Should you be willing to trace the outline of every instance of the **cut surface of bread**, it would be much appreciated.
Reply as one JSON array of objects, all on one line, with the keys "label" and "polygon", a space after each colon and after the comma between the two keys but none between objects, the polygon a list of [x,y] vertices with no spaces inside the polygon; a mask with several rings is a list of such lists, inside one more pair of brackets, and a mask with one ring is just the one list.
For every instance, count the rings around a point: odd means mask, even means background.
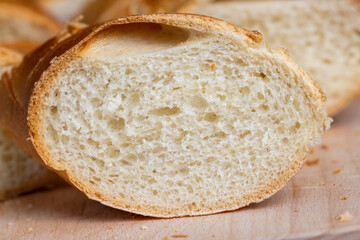
[{"label": "cut surface of bread", "polygon": [[11,3],[5,2],[0,2],[0,44],[5,43],[23,41],[30,41],[41,44],[47,40],[52,37],[59,31],[60,31],[61,27],[56,21],[31,8],[18,4]]},{"label": "cut surface of bread", "polygon": [[[6,72],[10,73],[12,68],[16,66],[22,61],[24,54],[34,49],[45,41],[54,36],[61,29],[60,25],[50,18],[30,8],[17,4],[4,2],[0,2],[0,78]],[[11,141],[0,128],[0,199],[2,200],[6,198],[15,196],[19,194],[33,190],[37,188],[53,184],[56,179],[56,175],[52,174],[35,159],[26,154]],[[5,115],[5,111],[0,111],[0,115]],[[13,131],[10,127],[6,132]]]},{"label": "cut surface of bread", "polygon": [[57,181],[56,175],[50,172],[39,162],[24,152],[19,148],[6,136],[4,132],[0,129],[0,200],[2,200],[19,195],[19,194],[34,190],[36,188],[48,186]]},{"label": "cut surface of bread", "polygon": [[[6,136],[4,132],[0,129],[0,200],[15,196],[19,194],[33,190],[37,188],[51,185],[57,179],[54,174],[49,172],[41,163],[24,152]],[[6,72],[10,72],[11,68],[19,64],[23,58],[23,53],[14,49],[5,48],[0,46],[0,76]],[[31,45],[23,43],[20,45]]]},{"label": "cut surface of bread", "polygon": [[208,4],[192,12],[216,17],[249,29],[256,29],[263,33],[265,42],[273,47],[283,47],[289,49],[290,55],[297,63],[317,81],[327,96],[326,108],[330,115],[335,115],[360,93],[360,1],[333,0],[302,1],[297,0],[293,1],[234,1]]},{"label": "cut surface of bread", "polygon": [[[13,95],[20,106],[17,113],[26,117],[20,121],[8,121],[0,119],[3,126],[17,129],[17,135],[13,136],[24,149],[33,150],[43,162],[82,191],[90,198],[119,209],[150,216],[165,217],[206,214],[236,209],[269,197],[277,191],[301,168],[309,148],[309,144],[318,142],[324,128],[329,126],[329,119],[323,106],[324,96],[317,86],[283,51],[271,49],[259,44],[262,36],[257,32],[251,32],[212,18],[193,15],[171,14],[133,16],[119,19],[94,27],[87,28],[70,38],[53,46],[50,52],[43,47],[27,59],[15,70],[19,73],[12,82]],[[35,59],[41,59],[30,77],[29,72]],[[4,86],[0,86],[0,94],[9,95]],[[15,106],[8,96],[2,101]],[[21,88],[21,82],[27,82],[27,89]]]}]

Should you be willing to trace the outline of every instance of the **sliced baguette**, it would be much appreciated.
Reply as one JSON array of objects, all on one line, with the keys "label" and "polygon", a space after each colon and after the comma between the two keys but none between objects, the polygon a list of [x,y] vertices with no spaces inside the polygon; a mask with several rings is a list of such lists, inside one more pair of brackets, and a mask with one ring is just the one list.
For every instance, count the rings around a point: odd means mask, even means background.
[{"label": "sliced baguette", "polygon": [[[56,34],[61,28],[59,24],[54,20],[30,8],[17,4],[0,2],[0,78],[6,72],[10,72],[10,70],[21,62],[25,53],[29,52]],[[50,172],[37,161],[21,150],[6,136],[4,132],[0,128],[0,200],[19,195],[19,194],[33,190],[40,187],[49,186],[55,184],[59,181],[55,174]],[[4,115],[7,113],[0,111],[0,115]],[[9,127],[8,132],[13,130]]]},{"label": "sliced baguette", "polygon": [[327,97],[326,107],[329,114],[333,116],[349,104],[360,92],[360,1],[334,0],[319,0],[315,1],[303,0],[295,0],[293,1],[234,1],[214,3],[199,7],[191,12],[212,16],[228,21],[236,25],[251,29],[257,29],[264,34],[265,42],[274,47],[284,47],[288,49],[292,58],[313,77],[324,91]]},{"label": "sliced baguette", "polygon": [[[0,200],[2,200],[16,196],[22,193],[28,192],[40,187],[49,187],[59,182],[59,179],[52,173],[51,173],[37,161],[25,153],[10,140],[0,128]],[[2,47],[0,47],[0,76],[6,72],[10,71],[13,67],[17,65],[22,61],[23,57],[24,46],[31,46],[31,44],[27,44],[23,42],[15,45],[21,46],[21,51],[17,51],[13,49]]]},{"label": "sliced baguette", "polygon": [[323,105],[325,98],[318,86],[282,50],[270,49],[260,44],[261,35],[209,17],[178,14],[156,14],[126,17],[88,28],[61,42],[54,40],[36,51],[14,70],[11,80],[5,78],[0,87],[0,110],[6,112],[0,119],[2,126],[7,129],[16,129],[12,136],[21,147],[35,156],[91,198],[112,207],[144,215],[166,217],[207,214],[236,209],[269,197],[281,188],[302,167],[311,143],[317,143],[330,122]]}]

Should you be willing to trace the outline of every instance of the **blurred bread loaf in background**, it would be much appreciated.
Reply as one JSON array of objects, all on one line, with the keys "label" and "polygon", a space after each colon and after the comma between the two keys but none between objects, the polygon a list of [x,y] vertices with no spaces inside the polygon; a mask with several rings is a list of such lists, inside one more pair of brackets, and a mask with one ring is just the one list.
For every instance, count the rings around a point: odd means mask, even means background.
[{"label": "blurred bread loaf in background", "polygon": [[[61,29],[61,25],[51,18],[38,11],[23,5],[6,2],[0,2],[0,75],[1,81],[11,75],[11,69],[19,64],[22,60],[25,54],[31,51],[44,42],[58,33]],[[59,181],[59,178],[50,172],[35,159],[23,151],[18,147],[6,136],[5,132],[10,132],[15,129],[0,129],[0,200],[33,190],[40,187],[49,186]],[[1,111],[0,114],[5,114]]]}]

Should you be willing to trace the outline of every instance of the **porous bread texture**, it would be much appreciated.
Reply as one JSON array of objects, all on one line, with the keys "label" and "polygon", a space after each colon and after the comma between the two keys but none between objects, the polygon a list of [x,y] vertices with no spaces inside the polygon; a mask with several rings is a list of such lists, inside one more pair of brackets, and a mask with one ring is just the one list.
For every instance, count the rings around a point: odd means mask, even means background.
[{"label": "porous bread texture", "polygon": [[30,191],[41,186],[44,186],[51,181],[49,180],[54,178],[54,175],[41,165],[41,163],[37,161],[25,153],[14,144],[4,133],[0,128],[0,200],[3,200],[7,198],[12,197],[25,192]]},{"label": "porous bread texture", "polygon": [[[164,25],[140,24],[130,24],[114,27],[112,31],[99,34],[71,58],[57,59],[43,77],[48,85],[38,85],[29,108],[31,139],[44,161],[64,175],[91,198],[113,207],[145,215],[167,217],[206,214],[235,209],[267,198],[281,188],[301,167],[308,151],[309,143],[320,138],[328,119],[317,86],[282,53],[256,44],[239,33],[230,24],[225,30],[217,32],[210,29],[221,22],[205,17],[188,16],[187,26],[196,26],[202,20],[210,32],[202,32]],[[175,16],[178,21],[183,20],[182,15],[170,15],[170,20]],[[235,35],[226,31],[236,31]]]},{"label": "porous bread texture", "polygon": [[55,35],[61,28],[61,26],[49,17],[46,16],[32,9],[18,4],[14,4],[5,2],[0,2],[0,43],[6,42],[27,41],[31,41],[39,43],[43,43],[44,42]]},{"label": "porous bread texture", "polygon": [[346,106],[360,91],[360,7],[358,1],[332,0],[303,1],[296,0],[292,1],[234,1],[208,4],[192,12],[216,17],[249,29],[256,29],[263,33],[265,42],[273,47],[284,47],[288,49],[292,58],[311,75],[324,91],[327,97],[326,107],[329,114],[334,115]]}]

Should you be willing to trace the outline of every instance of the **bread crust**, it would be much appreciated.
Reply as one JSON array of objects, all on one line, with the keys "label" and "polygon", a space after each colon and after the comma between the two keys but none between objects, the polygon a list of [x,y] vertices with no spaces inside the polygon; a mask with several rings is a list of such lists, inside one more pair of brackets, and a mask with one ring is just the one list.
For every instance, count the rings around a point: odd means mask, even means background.
[{"label": "bread crust", "polygon": [[[43,121],[42,116],[43,100],[47,92],[53,85],[53,77],[73,59],[83,49],[100,34],[113,29],[120,25],[134,23],[150,23],[163,24],[211,34],[225,35],[246,43],[251,48],[261,48],[268,49],[260,44],[262,38],[260,33],[243,29],[217,19],[198,15],[182,14],[154,14],[150,15],[140,15],[121,18],[99,25],[89,27],[81,30],[76,34],[60,41],[66,37],[66,33],[51,40],[30,55],[26,57],[22,64],[9,74],[4,76],[0,88],[0,111],[5,112],[0,121],[4,128],[14,130],[11,136],[24,150],[31,154],[51,168],[64,179],[86,194],[89,198],[115,208],[149,216],[164,217],[173,217],[193,215],[201,215],[232,210],[266,199],[282,188],[293,175],[300,170],[305,160],[307,153],[306,149],[299,155],[299,159],[278,179],[268,183],[267,187],[250,196],[246,196],[240,199],[217,202],[212,205],[192,210],[182,208],[141,205],[134,202],[128,202],[123,199],[115,199],[111,196],[101,194],[91,187],[83,184],[74,174],[71,169],[67,169],[52,157],[46,147],[46,142],[40,131]],[[323,108],[325,96],[314,81],[301,69],[281,50],[269,50],[294,71],[300,74],[309,97],[314,104],[314,112]],[[324,119],[323,125],[328,124]],[[323,126],[319,131],[323,131]]]},{"label": "bread crust", "polygon": [[[9,2],[0,2],[0,16],[5,19],[11,20],[16,19],[22,19],[34,25],[40,26],[47,30],[55,36],[62,28],[60,24],[52,18],[37,10],[23,5]],[[27,41],[24,39],[19,39],[15,41],[4,41],[0,42],[0,79],[4,70],[11,68],[17,65],[22,61],[24,54],[29,53],[43,42]],[[53,173],[44,169],[38,172],[36,172],[37,176],[35,179],[27,179],[26,182],[22,176],[16,175],[12,177],[21,180],[17,186],[12,186],[7,189],[1,189],[0,196],[0,200],[2,200],[16,196],[22,193],[28,192],[40,187],[48,187],[57,185],[62,181]],[[13,128],[3,129],[5,134],[11,136]],[[9,113],[0,111],[0,115],[4,116]],[[6,82],[5,86],[10,87]],[[5,75],[10,75],[8,71]],[[38,164],[34,158],[34,163]],[[4,98],[3,94],[0,98]],[[3,171],[7,171],[7,169],[3,169]],[[3,70],[1,65],[5,68]],[[1,131],[0,134],[4,134]]]}]

